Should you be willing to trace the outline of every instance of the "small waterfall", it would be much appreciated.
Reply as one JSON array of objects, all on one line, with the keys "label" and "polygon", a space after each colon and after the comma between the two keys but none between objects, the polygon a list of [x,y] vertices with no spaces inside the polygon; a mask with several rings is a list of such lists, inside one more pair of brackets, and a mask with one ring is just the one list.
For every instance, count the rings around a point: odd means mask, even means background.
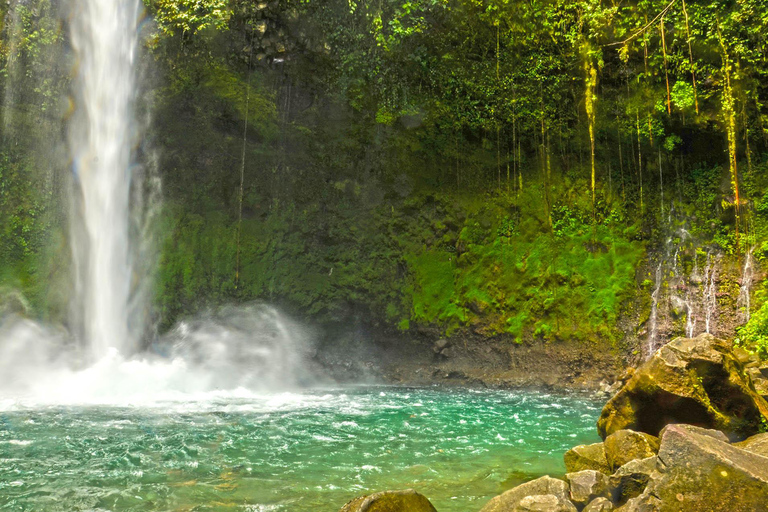
[{"label": "small waterfall", "polygon": [[72,43],[78,59],[78,71],[74,89],[76,112],[69,134],[75,187],[73,228],[71,240],[76,274],[74,323],[91,359],[98,359],[113,351],[128,355],[136,349],[137,335],[129,326],[133,273],[132,269],[131,214],[130,208],[132,151],[136,137],[133,113],[136,85],[135,63],[138,43],[137,28],[140,5],[137,0],[84,0],[74,3],[71,25]]},{"label": "small waterfall", "polygon": [[658,349],[658,306],[661,289],[663,282],[663,270],[664,260],[662,259],[659,263],[656,269],[654,290],[651,296],[652,301],[651,312],[649,319],[649,333],[646,348],[646,352],[645,357],[648,358]]},{"label": "small waterfall", "polygon": [[[717,250],[712,248],[704,249],[697,245],[690,232],[684,227],[685,220],[675,219],[674,208],[669,208],[668,233],[672,233],[665,240],[658,254],[658,259],[654,264],[651,278],[653,282],[650,313],[647,325],[647,337],[643,350],[644,356],[648,358],[667,341],[679,335],[693,337],[701,332],[716,333],[719,312],[717,298],[721,256]],[[751,268],[751,259],[745,266],[743,284],[750,287],[750,279],[747,275]]]},{"label": "small waterfall", "polygon": [[742,271],[740,288],[737,303],[737,307],[739,310],[739,318],[744,323],[749,322],[751,315],[751,292],[754,276],[754,269],[753,258],[754,246],[746,254],[744,266]]},{"label": "small waterfall", "polygon": [[704,277],[702,293],[702,302],[705,318],[705,332],[709,334],[714,334],[714,322],[717,312],[717,305],[716,296],[717,288],[716,281],[718,270],[719,257],[714,257],[712,251],[707,252],[707,263],[704,272]]}]

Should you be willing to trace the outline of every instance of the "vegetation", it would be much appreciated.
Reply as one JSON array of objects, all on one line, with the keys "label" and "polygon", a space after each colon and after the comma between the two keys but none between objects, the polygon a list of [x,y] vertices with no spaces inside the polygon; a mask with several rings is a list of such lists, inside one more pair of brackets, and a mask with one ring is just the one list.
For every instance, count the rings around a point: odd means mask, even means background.
[{"label": "vegetation", "polygon": [[[402,331],[430,326],[448,334],[460,329],[524,340],[620,340],[619,320],[646,290],[639,270],[682,216],[700,243],[716,246],[736,262],[752,247],[758,261],[768,256],[766,64],[768,9],[765,0],[579,1],[439,0],[356,2],[349,0],[280,0],[276,2],[145,0],[154,25],[146,29],[144,106],[152,113],[144,155],[155,155],[164,195],[156,302],[161,329],[169,327],[177,318],[218,302],[265,299],[324,322],[366,321]],[[39,72],[33,55],[50,53],[62,36],[49,0],[3,5],[1,60],[17,73],[0,78],[6,99],[2,112],[22,112],[3,141],[3,188],[15,191],[13,204],[1,201],[4,283],[23,289],[39,311],[62,311],[61,297],[45,297],[40,259],[67,225],[63,206],[46,216],[40,211],[56,203],[50,194],[13,179],[20,168],[62,177],[61,151],[34,157],[35,142],[56,131],[33,120],[62,114],[40,98],[58,98],[67,90],[67,70],[51,61]]]}]

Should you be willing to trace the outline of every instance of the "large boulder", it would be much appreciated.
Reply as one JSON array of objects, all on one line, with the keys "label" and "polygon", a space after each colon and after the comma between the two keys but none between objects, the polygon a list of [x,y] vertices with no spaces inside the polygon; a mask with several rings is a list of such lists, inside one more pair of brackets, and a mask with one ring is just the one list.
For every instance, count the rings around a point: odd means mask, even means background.
[{"label": "large boulder", "polygon": [[[538,496],[553,495],[560,501],[567,501],[569,489],[567,483],[561,480],[552,478],[548,476],[544,476],[535,480],[522,484],[491,499],[481,510],[481,512],[508,512],[515,511],[523,499],[532,496]],[[533,506],[530,503],[525,506]]]},{"label": "large boulder", "polygon": [[687,432],[709,437],[726,443],[730,442],[729,438],[722,432],[717,430],[704,428],[693,425],[685,424],[672,424],[664,427],[660,433],[660,437],[663,437],[666,431],[672,426],[679,430],[683,430]]},{"label": "large boulder", "polygon": [[759,433],[762,421],[768,420],[768,404],[755,390],[742,365],[733,354],[731,344],[707,334],[703,334],[695,338],[678,338],[658,350],[651,359],[642,365],[604,408],[598,423],[598,432],[603,439],[618,430],[629,429],[657,436],[665,425],[675,423],[687,423],[723,431],[735,440]]},{"label": "large boulder", "polygon": [[715,438],[678,425],[670,425],[662,436],[658,459],[657,472],[652,475],[651,480],[643,494],[627,502],[626,511],[693,512],[718,511],[739,512],[768,512],[768,458],[746,451]]},{"label": "large boulder", "polygon": [[569,482],[570,490],[570,499],[575,503],[583,506],[599,497],[610,498],[611,494],[609,487],[609,480],[608,476],[601,472],[593,470],[585,470],[574,473],[568,473],[565,479]]},{"label": "large boulder", "polygon": [[766,457],[768,457],[768,433],[763,433],[751,437],[734,445],[747,451]]},{"label": "large boulder", "polygon": [[516,507],[510,512],[579,512],[573,503],[558,496],[550,495],[542,495],[528,496],[522,499]]},{"label": "large boulder", "polygon": [[654,456],[643,459],[631,461],[620,468],[611,476],[609,482],[613,492],[613,500],[618,504],[622,504],[642,494],[650,481],[652,474],[656,471],[657,457]]},{"label": "large boulder", "polygon": [[611,470],[613,471],[633,460],[644,459],[655,455],[658,451],[660,442],[658,438],[649,434],[642,432],[636,432],[631,430],[623,429],[615,432],[606,437],[604,444],[607,462]]},{"label": "large boulder", "polygon": [[564,454],[564,461],[566,468],[569,473],[575,473],[584,470],[595,470],[610,475],[611,473],[606,457],[605,448],[603,443],[596,443],[589,445],[580,445],[573,448]]},{"label": "large boulder", "polygon": [[359,497],[352,500],[342,507],[341,512],[437,512],[427,498],[413,490],[409,490],[389,491],[385,491],[369,495]]}]

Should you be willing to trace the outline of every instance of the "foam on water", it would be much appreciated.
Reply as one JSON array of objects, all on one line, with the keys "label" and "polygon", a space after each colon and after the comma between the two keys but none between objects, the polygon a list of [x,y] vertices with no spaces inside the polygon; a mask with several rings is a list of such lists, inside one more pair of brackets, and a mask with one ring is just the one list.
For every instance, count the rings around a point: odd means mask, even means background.
[{"label": "foam on water", "polygon": [[335,511],[357,494],[388,488],[417,487],[443,511],[479,510],[487,499],[512,486],[545,473],[556,475],[565,471],[561,455],[570,446],[598,441],[594,426],[600,405],[577,395],[565,396],[534,392],[522,392],[379,388],[341,388],[274,393],[209,396],[205,401],[172,401],[161,406],[137,407],[121,405],[49,405],[35,409],[17,408],[0,412],[0,509],[9,504],[31,510],[56,509],[163,510],[225,506],[243,509],[263,507],[282,512]]}]

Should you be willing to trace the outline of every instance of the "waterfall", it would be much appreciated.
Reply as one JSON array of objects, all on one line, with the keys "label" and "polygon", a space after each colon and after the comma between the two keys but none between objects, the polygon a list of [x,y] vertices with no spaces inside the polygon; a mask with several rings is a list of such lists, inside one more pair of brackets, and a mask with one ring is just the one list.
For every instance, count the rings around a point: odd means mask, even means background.
[{"label": "waterfall", "polygon": [[704,273],[704,279],[702,293],[702,301],[705,317],[705,333],[714,334],[714,317],[717,311],[716,293],[717,289],[716,282],[718,267],[718,258],[714,257],[711,250],[707,254],[707,262]]},{"label": "waterfall", "polygon": [[744,266],[742,272],[738,301],[737,299],[737,307],[739,311],[740,320],[745,323],[750,321],[751,316],[751,292],[754,276],[754,269],[753,258],[754,246],[746,254]]},{"label": "waterfall", "polygon": [[71,24],[72,44],[78,58],[77,75],[74,87],[76,111],[69,133],[75,190],[73,201],[73,221],[71,242],[75,264],[76,279],[73,321],[91,359],[97,359],[115,350],[127,356],[136,349],[137,334],[129,328],[129,308],[132,276],[130,204],[132,149],[136,138],[133,113],[136,85],[137,24],[140,6],[138,0],[85,0],[75,3]]},{"label": "waterfall", "polygon": [[651,295],[652,301],[651,312],[649,320],[650,326],[645,355],[646,359],[651,357],[658,348],[658,306],[661,289],[663,282],[663,270],[664,260],[661,259],[656,269],[655,276],[654,290]]},{"label": "waterfall", "polygon": [[[653,287],[651,293],[651,306],[647,324],[647,336],[643,348],[643,355],[648,358],[667,341],[678,335],[692,337],[702,332],[715,334],[719,315],[717,299],[719,277],[722,255],[714,248],[703,249],[684,226],[687,219],[674,219],[674,208],[669,209],[667,233],[663,246],[659,248],[658,259],[654,262],[651,273]],[[750,254],[745,263],[742,280],[742,288],[740,301],[748,304],[748,292],[752,278],[752,259]],[[704,258],[703,266],[698,260]]]}]

